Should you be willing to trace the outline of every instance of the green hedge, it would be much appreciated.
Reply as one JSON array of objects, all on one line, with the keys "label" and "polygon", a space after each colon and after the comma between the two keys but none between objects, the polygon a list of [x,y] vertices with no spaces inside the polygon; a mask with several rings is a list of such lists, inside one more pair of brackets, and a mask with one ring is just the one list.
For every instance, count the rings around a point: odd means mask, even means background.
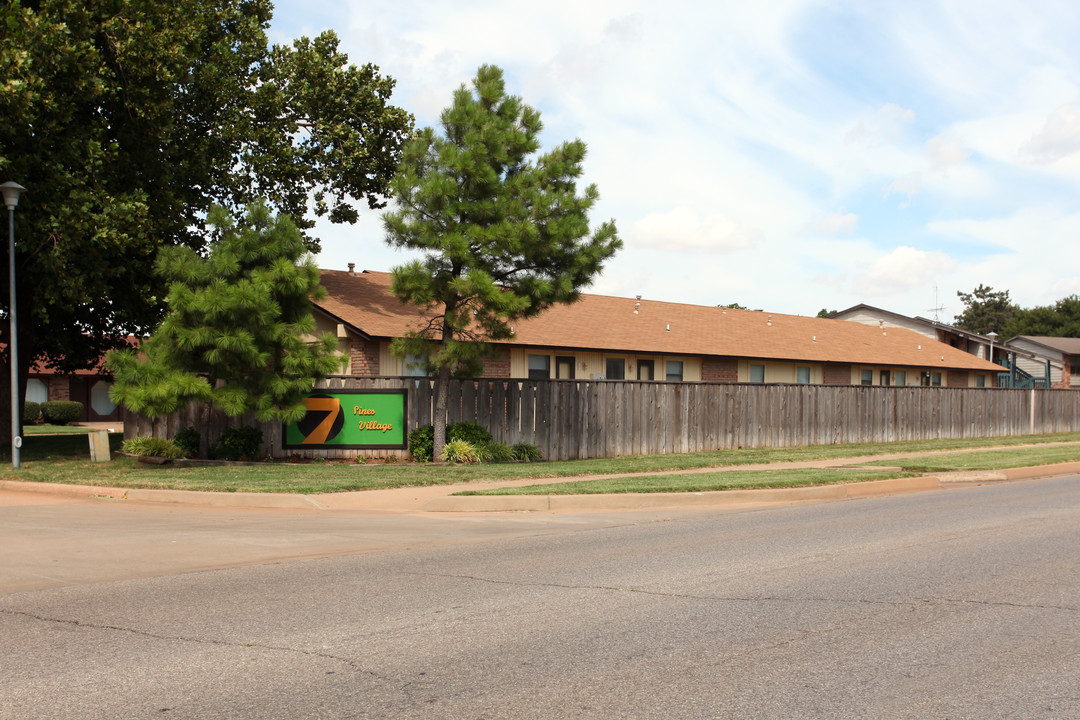
[{"label": "green hedge", "polygon": [[41,404],[41,413],[44,420],[47,424],[64,425],[78,421],[83,416],[84,406],[81,402],[73,401],[48,401]]},{"label": "green hedge", "polygon": [[36,424],[40,421],[41,415],[41,404],[33,401],[25,401],[23,415],[23,424]]}]

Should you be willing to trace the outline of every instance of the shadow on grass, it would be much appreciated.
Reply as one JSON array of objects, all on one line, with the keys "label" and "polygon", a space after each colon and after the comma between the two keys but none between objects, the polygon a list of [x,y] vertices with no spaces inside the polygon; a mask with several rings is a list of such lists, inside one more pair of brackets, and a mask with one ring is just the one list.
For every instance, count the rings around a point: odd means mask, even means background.
[{"label": "shadow on grass", "polygon": [[[89,434],[85,433],[73,433],[62,435],[28,435],[23,437],[23,446],[20,453],[20,459],[26,461],[61,460],[90,460]],[[123,433],[115,432],[109,434],[110,448],[113,452],[119,451],[123,441]],[[10,445],[0,448],[0,462],[10,464],[12,459]]]}]

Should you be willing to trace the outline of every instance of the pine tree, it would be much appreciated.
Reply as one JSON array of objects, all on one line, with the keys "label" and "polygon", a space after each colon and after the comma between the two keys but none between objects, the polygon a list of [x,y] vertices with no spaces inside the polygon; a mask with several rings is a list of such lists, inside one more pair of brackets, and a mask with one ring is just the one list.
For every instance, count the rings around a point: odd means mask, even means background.
[{"label": "pine tree", "polygon": [[186,247],[163,248],[155,269],[169,285],[167,316],[141,348],[141,358],[134,350],[110,352],[107,365],[115,377],[112,398],[132,411],[153,417],[168,414],[194,401],[208,401],[232,417],[253,410],[258,420],[298,421],[306,412],[301,398],[312,390],[315,381],[335,371],[342,362],[330,333],[309,342],[316,331],[311,302],[326,295],[319,283],[319,273],[306,250],[301,233],[287,215],[273,216],[263,203],[255,203],[237,224],[222,207],[212,209],[208,221],[217,234],[205,259]]},{"label": "pine tree", "polygon": [[613,220],[590,232],[587,214],[599,198],[596,186],[590,185],[578,196],[576,182],[581,174],[587,146],[580,140],[566,142],[539,156],[540,113],[506,92],[502,70],[493,66],[480,67],[471,90],[462,85],[441,117],[442,135],[427,127],[405,149],[402,163],[391,184],[398,208],[383,215],[389,245],[422,250],[427,258],[394,269],[393,290],[397,298],[428,310],[428,325],[393,343],[392,350],[398,357],[422,357],[436,377],[435,455],[438,459],[445,441],[447,393],[450,377],[478,374],[489,341],[510,338],[512,320],[536,315],[556,303],[573,303],[621,245]]},{"label": "pine tree", "polygon": [[980,284],[970,293],[956,292],[966,309],[954,318],[954,325],[959,328],[984,335],[992,331],[1002,334],[1020,309],[1009,299],[1009,291],[994,291],[991,287]]}]

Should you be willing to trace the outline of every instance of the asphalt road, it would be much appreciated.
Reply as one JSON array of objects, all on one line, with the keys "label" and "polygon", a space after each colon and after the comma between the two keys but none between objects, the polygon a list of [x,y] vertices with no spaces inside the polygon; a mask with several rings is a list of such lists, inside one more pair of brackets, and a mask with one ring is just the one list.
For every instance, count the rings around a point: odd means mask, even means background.
[{"label": "asphalt road", "polygon": [[[1080,718],[1080,477],[1066,477],[874,499],[740,512],[674,512],[633,522],[587,518],[525,518],[537,528],[474,542],[184,572],[0,595],[0,718],[772,718]],[[229,531],[221,529],[224,555]]]}]

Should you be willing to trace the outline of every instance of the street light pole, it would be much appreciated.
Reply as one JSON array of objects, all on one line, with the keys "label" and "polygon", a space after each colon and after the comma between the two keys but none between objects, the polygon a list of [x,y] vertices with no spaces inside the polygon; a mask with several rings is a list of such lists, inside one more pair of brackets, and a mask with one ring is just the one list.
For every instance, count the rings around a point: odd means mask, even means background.
[{"label": "street light pole", "polygon": [[9,216],[9,283],[10,297],[9,314],[10,328],[9,353],[11,384],[10,404],[11,408],[11,442],[12,468],[20,468],[20,450],[22,442],[19,425],[18,388],[17,318],[16,303],[14,223],[14,211],[20,196],[27,189],[16,183],[8,181],[0,185]]}]

